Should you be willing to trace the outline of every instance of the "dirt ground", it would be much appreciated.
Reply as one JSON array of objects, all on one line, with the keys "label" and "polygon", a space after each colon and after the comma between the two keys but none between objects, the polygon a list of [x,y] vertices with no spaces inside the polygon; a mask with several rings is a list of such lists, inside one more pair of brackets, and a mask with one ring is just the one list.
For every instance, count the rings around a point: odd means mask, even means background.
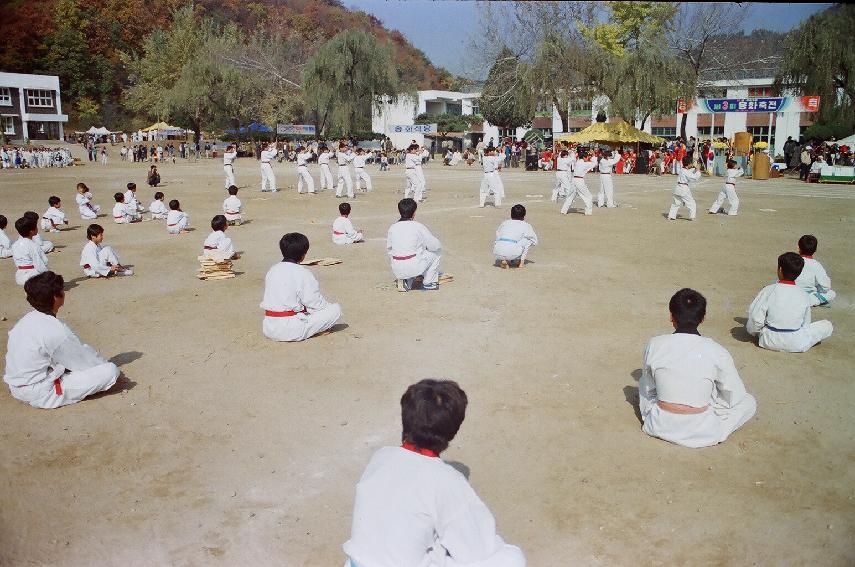
[{"label": "dirt ground", "polygon": [[[146,207],[154,194],[145,184],[146,164],[119,163],[116,150],[111,165],[0,173],[0,211],[13,221],[27,208],[43,212],[52,193],[62,197],[72,228],[48,236],[61,250],[49,255],[50,267],[70,281],[62,318],[87,342],[121,366],[126,381],[118,391],[59,410],[36,410],[11,398],[3,384],[0,400],[0,564],[76,566],[233,565],[340,566],[349,534],[355,483],[375,449],[400,442],[399,398],[407,385],[427,376],[456,379],[470,396],[469,413],[445,458],[469,468],[471,484],[492,510],[503,538],[524,548],[531,566],[588,565],[852,565],[855,561],[855,467],[853,265],[854,186],[805,185],[791,179],[740,182],[740,216],[706,215],[722,180],[706,179],[694,190],[701,211],[696,222],[664,220],[675,177],[617,176],[617,208],[564,216],[548,201],[555,175],[516,170],[502,174],[509,200],[502,208],[477,209],[478,170],[427,166],[429,198],[416,215],[444,242],[443,270],[456,278],[437,292],[396,293],[383,247],[405,177],[400,167],[383,174],[371,167],[375,192],[355,198],[352,220],[367,231],[367,244],[336,248],[329,237],[338,202],[329,191],[315,196],[297,195],[294,165],[276,165],[281,194],[260,193],[258,165],[252,158],[238,159],[236,171],[249,224],[228,231],[244,252],[236,279],[204,283],[195,278],[201,244],[224,198],[220,160],[161,166],[166,199],[179,198],[197,230],[182,236],[168,236],[161,221],[119,227],[103,217],[106,239],[137,274],[108,281],[86,281],[77,266],[86,231],[74,205],[74,184],[84,180],[107,213],[114,193],[133,180]],[[700,331],[729,349],[748,389],[758,400],[758,414],[723,445],[693,451],[642,434],[636,406],[642,349],[651,336],[670,332],[667,301],[678,288],[689,286],[708,298],[708,317]],[[836,328],[832,338],[803,355],[762,351],[742,330],[748,304],[761,287],[774,279],[777,254],[794,248],[801,233],[818,235],[819,254],[839,295],[832,308],[814,308],[814,319],[829,318]],[[279,260],[277,239],[289,230],[305,232],[313,244],[308,256],[339,256],[343,265],[313,269],[327,298],[342,305],[344,316],[337,332],[299,344],[277,344],[262,337],[260,303],[266,269]],[[490,253],[495,229],[515,202],[525,203],[540,240],[525,271],[495,269]],[[0,331],[4,335],[28,309],[22,290],[14,284],[12,260],[2,260],[0,275]],[[588,175],[588,184],[596,193],[598,175]]]}]

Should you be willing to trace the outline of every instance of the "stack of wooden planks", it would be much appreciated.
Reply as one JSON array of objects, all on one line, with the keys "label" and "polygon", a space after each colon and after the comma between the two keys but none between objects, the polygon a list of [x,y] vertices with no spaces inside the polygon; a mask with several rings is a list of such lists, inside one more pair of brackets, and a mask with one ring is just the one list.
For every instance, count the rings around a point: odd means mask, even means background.
[{"label": "stack of wooden planks", "polygon": [[200,268],[197,277],[203,280],[217,280],[234,278],[235,274],[232,269],[232,262],[230,259],[220,260],[203,256],[199,256]]}]

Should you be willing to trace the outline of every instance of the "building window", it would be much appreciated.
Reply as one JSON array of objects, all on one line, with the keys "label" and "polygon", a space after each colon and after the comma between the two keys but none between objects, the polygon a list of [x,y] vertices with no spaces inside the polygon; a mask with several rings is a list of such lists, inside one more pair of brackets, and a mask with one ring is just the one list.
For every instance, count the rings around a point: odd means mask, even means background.
[{"label": "building window", "polygon": [[499,138],[515,138],[516,128],[498,128]]},{"label": "building window", "polygon": [[676,127],[652,127],[652,134],[659,137],[666,138],[676,138]]},{"label": "building window", "polygon": [[[699,136],[710,136],[710,126],[704,127],[698,127],[697,131]],[[724,126],[715,126],[713,136],[719,137],[724,135]]]},{"label": "building window", "polygon": [[462,104],[456,103],[446,103],[446,113],[449,114],[458,116],[462,115]]},{"label": "building window", "polygon": [[27,100],[27,104],[32,107],[53,107],[53,92],[49,90],[34,90],[26,89]]},{"label": "building window", "polygon": [[12,117],[3,117],[4,134],[9,135],[14,135],[15,131],[14,118]]},{"label": "building window", "polygon": [[0,87],[0,106],[12,106],[11,89],[6,87]]},{"label": "building window", "polygon": [[577,117],[584,116],[591,116],[592,110],[592,99],[573,99],[569,101],[568,110],[568,115]]},{"label": "building window", "polygon": [[472,102],[472,114],[476,115],[480,115],[480,103],[478,99],[474,99]]},{"label": "building window", "polygon": [[767,97],[772,96],[772,89],[769,85],[765,87],[752,87],[748,89],[748,97]]}]

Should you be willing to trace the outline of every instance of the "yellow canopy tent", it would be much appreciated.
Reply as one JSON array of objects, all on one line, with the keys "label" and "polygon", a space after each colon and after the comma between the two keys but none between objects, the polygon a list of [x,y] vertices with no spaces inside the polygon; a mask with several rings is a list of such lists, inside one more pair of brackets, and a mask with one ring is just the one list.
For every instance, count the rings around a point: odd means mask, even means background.
[{"label": "yellow canopy tent", "polygon": [[630,125],[624,121],[609,123],[597,122],[577,133],[567,134],[557,137],[555,141],[565,141],[584,144],[591,143],[600,143],[612,145],[618,145],[634,143],[647,143],[658,144],[664,142],[664,139],[646,133]]},{"label": "yellow canopy tent", "polygon": [[141,130],[146,132],[158,130],[172,129],[176,127],[171,126],[164,122],[158,122],[148,127]]}]

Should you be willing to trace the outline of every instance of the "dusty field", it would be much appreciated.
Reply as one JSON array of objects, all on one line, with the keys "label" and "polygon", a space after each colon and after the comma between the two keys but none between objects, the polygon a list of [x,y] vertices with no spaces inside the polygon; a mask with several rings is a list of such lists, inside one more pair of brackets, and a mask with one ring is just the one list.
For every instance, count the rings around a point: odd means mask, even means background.
[{"label": "dusty field", "polygon": [[[197,230],[181,237],[169,237],[160,221],[119,227],[105,217],[106,239],[137,272],[133,278],[85,282],[77,266],[86,231],[72,200],[76,181],[89,183],[99,203],[109,211],[113,193],[134,179],[146,207],[154,193],[145,186],[145,165],[124,164],[47,171],[0,172],[0,211],[13,221],[27,208],[42,213],[51,194],[61,195],[73,228],[47,237],[62,248],[49,256],[51,267],[72,282],[61,317],[86,341],[122,366],[124,390],[55,411],[34,410],[0,391],[0,564],[81,566],[232,565],[340,566],[349,533],[354,486],[371,454],[380,446],[399,442],[399,399],[406,385],[426,376],[456,378],[469,394],[471,411],[446,457],[471,469],[470,481],[495,514],[501,535],[524,548],[531,566],[588,565],[852,565],[855,559],[855,449],[852,254],[855,186],[807,186],[791,180],[740,181],[741,209],[738,218],[706,215],[721,181],[706,180],[694,191],[702,212],[695,223],[664,220],[675,178],[617,177],[619,208],[562,216],[548,198],[555,176],[515,171],[503,175],[509,202],[524,202],[541,240],[526,271],[493,269],[490,253],[494,231],[509,209],[477,209],[478,171],[428,166],[429,198],[417,215],[444,243],[443,269],[457,280],[435,293],[396,294],[384,250],[385,230],[394,219],[404,172],[372,170],[376,191],[355,200],[352,219],[367,230],[367,244],[345,248],[332,245],[329,232],[338,202],[329,192],[314,196],[260,193],[257,162],[239,159],[236,173],[250,224],[229,231],[244,254],[237,279],[202,283],[194,277],[202,242],[224,197],[220,161],[162,166],[166,198],[179,198]],[[700,290],[709,299],[708,318],[700,330],[728,348],[759,407],[757,416],[722,446],[688,450],[645,436],[634,409],[642,350],[650,336],[670,332],[666,302],[684,285]],[[748,341],[741,327],[747,306],[761,286],[774,279],[775,259],[807,231],[820,238],[819,257],[829,271],[839,298],[831,309],[814,309],[814,317],[833,320],[835,336],[806,355],[767,352]],[[309,256],[338,256],[343,265],[314,269],[326,297],[343,305],[345,329],[301,344],[276,344],[262,337],[260,302],[265,271],[279,259],[277,241],[287,231],[303,231],[313,241]],[[14,282],[11,259],[0,263],[0,333],[4,334],[29,308]],[[280,186],[297,185],[292,164],[275,166]]]}]

